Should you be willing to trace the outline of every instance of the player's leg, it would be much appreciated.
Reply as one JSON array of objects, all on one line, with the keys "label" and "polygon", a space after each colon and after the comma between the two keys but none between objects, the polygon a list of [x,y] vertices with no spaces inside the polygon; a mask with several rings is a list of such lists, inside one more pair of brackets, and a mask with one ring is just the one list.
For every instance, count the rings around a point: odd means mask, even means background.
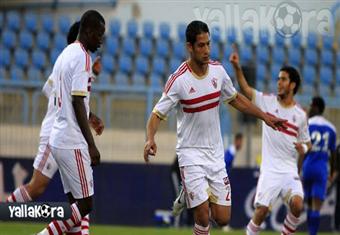
[{"label": "player's leg", "polygon": [[180,168],[181,176],[184,190],[187,196],[186,199],[186,204],[189,209],[193,207],[194,218],[195,224],[193,230],[193,235],[208,235],[210,230],[209,219],[209,204],[208,199],[209,197],[207,192],[209,187],[206,177],[206,173],[203,166],[197,165],[198,166],[192,165],[194,166],[185,166]]},{"label": "player's leg", "polygon": [[281,177],[282,176],[268,173],[261,173],[258,181],[256,193],[254,203],[255,210],[252,218],[249,222],[246,229],[246,235],[258,235],[261,229],[261,225],[265,219],[269,211],[269,207],[270,207],[272,202],[278,198],[281,188]]},{"label": "player's leg", "polygon": [[299,224],[299,218],[303,210],[303,201],[304,195],[301,181],[298,175],[287,175],[285,178],[285,182],[282,183],[285,187],[283,190],[283,194],[287,199],[288,197],[288,202],[289,210],[284,221],[284,223],[282,229],[282,234],[286,235],[293,234],[294,234]]},{"label": "player's leg", "polygon": [[57,163],[56,163],[48,145],[48,138],[41,138],[37,155],[35,158],[33,165],[34,169],[32,177],[28,184],[18,187],[7,199],[8,202],[26,202],[34,200],[42,194],[46,189],[51,179],[54,175],[58,168]]},{"label": "player's leg", "polygon": [[75,200],[75,202],[71,204],[72,213],[71,218],[63,221],[54,221],[48,225],[48,227],[39,234],[61,234],[66,231],[69,231],[72,227],[81,223],[81,219],[88,214],[89,214],[92,209],[93,182],[93,178],[90,157],[87,149],[77,150],[66,150],[51,148],[58,164],[64,188],[65,193],[70,192]]}]

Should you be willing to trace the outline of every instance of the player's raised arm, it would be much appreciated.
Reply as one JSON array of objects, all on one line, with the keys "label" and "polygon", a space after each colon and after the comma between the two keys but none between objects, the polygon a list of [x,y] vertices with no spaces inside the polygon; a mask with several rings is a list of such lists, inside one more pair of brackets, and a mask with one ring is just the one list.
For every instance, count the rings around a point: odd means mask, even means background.
[{"label": "player's raised arm", "polygon": [[157,150],[157,146],[154,139],[156,133],[160,124],[161,119],[159,118],[157,114],[153,112],[150,117],[148,121],[147,126],[146,141],[144,149],[144,158],[145,162],[149,162],[149,155],[153,155],[152,156],[156,155]]},{"label": "player's raised arm", "polygon": [[252,100],[253,92],[253,88],[248,84],[244,75],[242,71],[241,66],[239,60],[239,56],[235,45],[233,45],[233,53],[230,55],[229,60],[230,62],[233,66],[238,83],[240,87],[242,93],[250,100]]}]

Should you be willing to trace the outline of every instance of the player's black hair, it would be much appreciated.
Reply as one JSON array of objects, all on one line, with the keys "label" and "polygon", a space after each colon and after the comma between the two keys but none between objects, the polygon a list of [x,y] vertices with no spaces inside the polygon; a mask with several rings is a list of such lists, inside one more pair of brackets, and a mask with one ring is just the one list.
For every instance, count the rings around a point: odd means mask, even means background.
[{"label": "player's black hair", "polygon": [[98,11],[94,10],[87,10],[82,16],[80,22],[80,32],[85,32],[86,29],[94,30],[92,29],[98,28],[98,27],[100,24],[101,23],[105,25],[105,21],[103,17]]},{"label": "player's black hair", "polygon": [[70,28],[68,33],[67,36],[67,43],[70,44],[74,42],[77,38],[79,31],[80,25],[80,21],[76,21]]},{"label": "player's black hair", "polygon": [[282,67],[281,67],[280,71],[284,71],[288,73],[289,75],[290,82],[294,82],[296,84],[293,92],[295,96],[300,86],[301,80],[299,72],[293,67],[291,66],[284,66]]},{"label": "player's black hair", "polygon": [[240,132],[239,132],[235,135],[235,139],[239,139],[243,138],[243,134]]},{"label": "player's black hair", "polygon": [[318,109],[318,111],[320,115],[323,114],[323,113],[325,109],[325,103],[323,98],[318,96],[316,96],[312,98],[312,106],[317,107]]},{"label": "player's black hair", "polygon": [[209,29],[207,24],[201,21],[196,20],[194,21],[193,21],[187,26],[186,31],[186,42],[188,42],[193,45],[196,41],[196,36],[202,33],[209,33],[210,35]]}]

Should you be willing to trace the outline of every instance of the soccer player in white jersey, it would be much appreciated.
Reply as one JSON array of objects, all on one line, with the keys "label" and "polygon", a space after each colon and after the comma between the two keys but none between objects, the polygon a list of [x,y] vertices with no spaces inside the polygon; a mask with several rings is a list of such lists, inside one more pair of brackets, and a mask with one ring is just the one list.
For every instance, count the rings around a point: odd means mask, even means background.
[{"label": "soccer player in white jersey", "polygon": [[105,30],[105,21],[102,15],[98,12],[94,10],[89,10],[82,15],[80,22],[80,27],[78,40],[65,48],[58,58],[53,69],[53,74],[55,77],[55,86],[57,101],[57,110],[55,119],[50,136],[49,143],[51,151],[59,168],[64,190],[68,197],[71,205],[72,213],[71,218],[63,221],[53,221],[42,231],[38,234],[60,234],[71,229],[75,225],[79,224],[82,217],[90,213],[92,209],[92,197],[94,190],[93,176],[91,166],[99,164],[100,154],[96,146],[88,123],[89,117],[89,102],[91,86],[91,58],[88,52],[94,52],[101,46]]},{"label": "soccer player in white jersey", "polygon": [[200,21],[193,21],[186,27],[186,43],[187,49],[191,57],[181,65],[168,79],[162,96],[154,108],[147,125],[147,137],[144,152],[144,161],[149,162],[149,155],[156,155],[157,149],[154,137],[161,121],[165,119],[171,109],[177,109],[177,136],[178,140],[176,150],[178,158],[184,190],[187,195],[187,208],[193,208],[195,225],[193,230],[195,234],[204,235],[209,234],[209,210],[211,210],[211,215],[218,225],[223,226],[229,223],[231,211],[231,189],[224,161],[224,151],[220,129],[219,108],[220,102],[228,103],[239,110],[260,118],[274,129],[283,126],[284,120],[269,116],[260,110],[241,94],[237,93],[228,75],[222,65],[218,62],[210,61],[210,36],[207,24]]},{"label": "soccer player in white jersey", "polygon": [[294,96],[298,90],[300,83],[300,77],[298,71],[292,67],[286,66],[282,67],[278,75],[277,86],[277,95],[263,93],[256,90],[249,86],[244,76],[240,66],[238,53],[237,55],[236,49],[230,56],[230,61],[233,65],[238,82],[242,93],[262,110],[272,116],[277,116],[288,120],[285,124],[287,128],[274,131],[263,124],[262,127],[262,160],[256,194],[254,203],[255,207],[255,212],[247,227],[247,235],[254,235],[259,233],[261,224],[265,219],[270,207],[279,196],[286,198],[289,206],[289,211],[284,221],[282,232],[283,235],[294,234],[299,223],[299,217],[303,209],[303,189],[299,174],[302,164],[304,156],[311,147],[306,112],[294,101]]},{"label": "soccer player in white jersey", "polygon": [[[53,83],[53,74],[52,72],[48,79],[45,83],[42,90],[44,95],[48,98],[48,104],[46,113],[41,126],[39,148],[33,164],[34,169],[32,177],[27,184],[20,186],[11,193],[6,200],[6,202],[29,202],[38,198],[46,189],[51,179],[52,179],[58,168],[57,164],[52,155],[48,143],[49,136],[54,122],[56,110],[55,98],[55,93]],[[95,131],[97,135],[101,135],[104,128],[104,124],[96,115],[91,112],[90,115],[89,122],[91,126]],[[71,230],[66,234],[75,234],[80,231],[84,235],[89,233],[89,217],[87,216],[83,218],[80,226]],[[79,26],[80,22],[78,21],[71,26],[67,36],[68,45],[72,43],[76,40],[79,30]],[[93,77],[97,76],[101,70],[101,63],[99,58],[96,58],[92,67]]]}]

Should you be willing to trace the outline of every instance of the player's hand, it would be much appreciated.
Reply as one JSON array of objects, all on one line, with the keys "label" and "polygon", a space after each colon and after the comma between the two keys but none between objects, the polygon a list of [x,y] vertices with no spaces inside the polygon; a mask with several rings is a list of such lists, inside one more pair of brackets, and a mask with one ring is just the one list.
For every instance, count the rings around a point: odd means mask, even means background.
[{"label": "player's hand", "polygon": [[302,145],[303,143],[294,142],[294,146],[297,151],[299,155],[304,155],[305,154],[304,149]]},{"label": "player's hand", "polygon": [[287,129],[286,125],[284,124],[288,121],[284,119],[283,119],[273,116],[266,114],[265,115],[264,122],[269,126],[275,130],[286,129]]},{"label": "player's hand", "polygon": [[101,72],[102,68],[101,57],[97,56],[99,57],[96,57],[93,63],[92,67],[92,71],[97,77]]},{"label": "player's hand", "polygon": [[104,124],[102,120],[97,116],[95,114],[91,113],[89,120],[89,123],[91,127],[95,130],[96,134],[97,135],[101,135],[104,129]]},{"label": "player's hand", "polygon": [[157,150],[157,146],[154,140],[148,140],[145,145],[144,150],[144,159],[147,164],[150,160],[150,157],[152,157],[156,155]]},{"label": "player's hand", "polygon": [[93,146],[89,146],[89,153],[91,160],[91,166],[95,166],[99,164],[100,162],[100,154],[96,146],[94,144]]},{"label": "player's hand", "polygon": [[238,68],[240,67],[240,62],[237,48],[235,44],[232,44],[233,51],[229,58],[230,63],[235,67]]}]

